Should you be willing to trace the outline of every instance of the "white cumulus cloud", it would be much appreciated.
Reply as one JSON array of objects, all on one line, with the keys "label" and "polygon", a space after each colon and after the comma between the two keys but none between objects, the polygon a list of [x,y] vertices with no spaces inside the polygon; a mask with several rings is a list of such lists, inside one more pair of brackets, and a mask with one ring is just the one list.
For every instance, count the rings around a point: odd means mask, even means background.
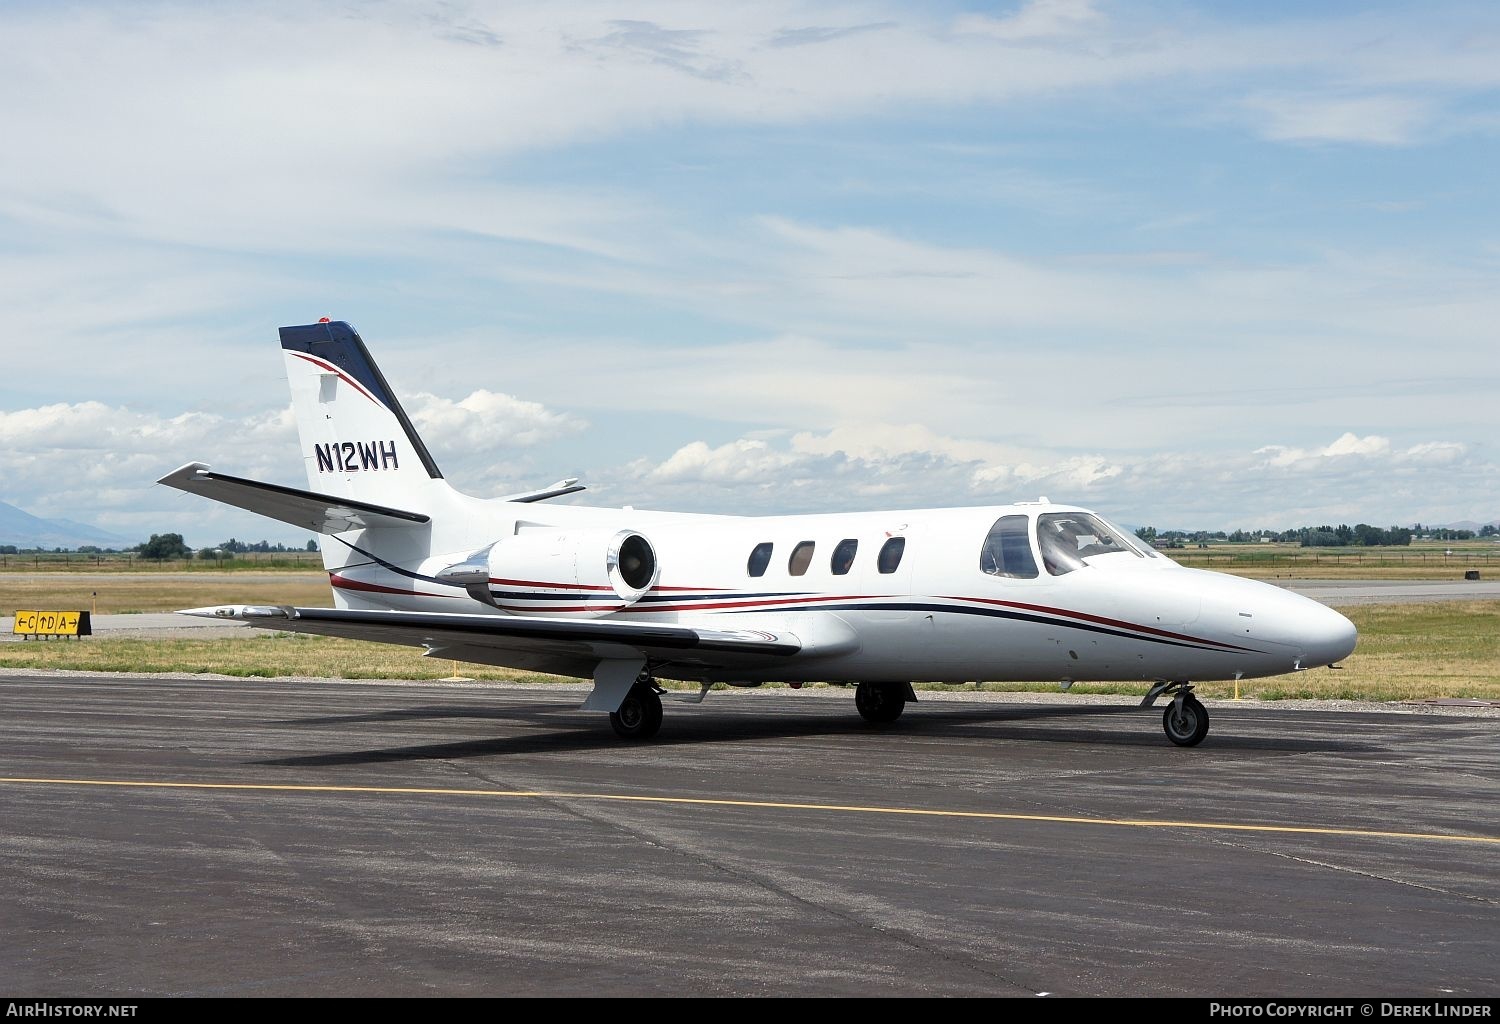
[{"label": "white cumulus cloud", "polygon": [[429,446],[491,453],[515,447],[522,447],[580,432],[588,427],[586,421],[568,414],[552,412],[540,403],[519,399],[511,395],[480,389],[457,401],[419,392],[403,402],[415,427]]}]

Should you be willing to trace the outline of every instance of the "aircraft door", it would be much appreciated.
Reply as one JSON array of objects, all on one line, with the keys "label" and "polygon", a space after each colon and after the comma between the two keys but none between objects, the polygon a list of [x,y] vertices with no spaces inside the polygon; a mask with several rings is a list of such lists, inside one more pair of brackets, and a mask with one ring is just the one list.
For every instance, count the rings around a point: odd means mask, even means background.
[{"label": "aircraft door", "polygon": [[949,592],[967,596],[962,614],[943,615],[937,630],[936,642],[955,669],[980,674],[995,663],[999,651],[1013,677],[1063,678],[1080,652],[1064,647],[1064,632],[1053,625],[1057,618],[1052,609],[1061,602],[1059,580],[1044,570],[1033,539],[1033,517],[1016,511],[957,532],[961,538],[949,555],[949,561],[960,574],[961,589],[950,587]]},{"label": "aircraft door", "polygon": [[869,663],[889,672],[889,681],[920,681],[931,662],[934,632],[933,613],[914,598],[914,573],[924,554],[923,549],[927,535],[905,523],[900,522],[870,540],[861,540],[860,547],[870,543],[874,549],[868,558],[861,549],[854,562],[857,569],[844,578],[856,587],[861,609],[859,615],[872,629],[862,631],[865,638],[863,649]]}]

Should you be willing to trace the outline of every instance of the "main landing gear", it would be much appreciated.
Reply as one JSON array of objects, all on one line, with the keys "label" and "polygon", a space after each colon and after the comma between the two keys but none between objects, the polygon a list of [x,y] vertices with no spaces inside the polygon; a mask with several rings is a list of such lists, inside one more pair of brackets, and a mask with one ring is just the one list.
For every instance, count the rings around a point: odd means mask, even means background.
[{"label": "main landing gear", "polygon": [[1150,707],[1158,696],[1172,694],[1173,698],[1164,710],[1163,725],[1167,738],[1176,745],[1187,747],[1195,746],[1203,740],[1209,731],[1209,718],[1207,710],[1192,692],[1192,684],[1185,681],[1158,682],[1151,690],[1143,702],[1142,707]]},{"label": "main landing gear", "polygon": [[632,740],[647,740],[656,735],[662,723],[663,711],[660,695],[661,691],[649,677],[643,677],[631,689],[617,711],[610,713],[610,722],[617,735],[622,738]]},{"label": "main landing gear", "polygon": [[910,684],[859,682],[856,689],[855,702],[859,714],[867,721],[873,724],[888,724],[897,720],[903,712],[910,692]]}]

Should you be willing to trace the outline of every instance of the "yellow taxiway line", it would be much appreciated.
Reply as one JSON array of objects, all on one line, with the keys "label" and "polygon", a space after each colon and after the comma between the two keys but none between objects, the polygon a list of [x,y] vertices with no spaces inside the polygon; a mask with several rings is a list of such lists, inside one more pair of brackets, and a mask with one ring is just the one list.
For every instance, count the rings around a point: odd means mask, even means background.
[{"label": "yellow taxiway line", "polygon": [[69,786],[138,789],[415,796],[480,797],[496,799],[543,799],[630,802],[652,804],[914,816],[959,819],[1053,823],[1140,828],[1168,828],[1261,833],[1316,835],[1471,843],[1500,844],[1500,837],[1340,828],[1174,820],[1122,819],[882,806],[789,802],[554,791],[419,787],[398,787],[109,780],[0,777],[0,785]]}]

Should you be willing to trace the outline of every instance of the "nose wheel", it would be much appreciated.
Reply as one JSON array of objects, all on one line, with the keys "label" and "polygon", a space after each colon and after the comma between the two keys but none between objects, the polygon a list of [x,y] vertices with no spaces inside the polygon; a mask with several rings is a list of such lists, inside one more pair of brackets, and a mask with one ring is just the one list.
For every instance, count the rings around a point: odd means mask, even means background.
[{"label": "nose wheel", "polygon": [[1163,714],[1163,725],[1167,738],[1178,746],[1190,747],[1199,744],[1207,735],[1209,728],[1209,717],[1206,709],[1193,693],[1193,684],[1185,680],[1157,680],[1141,703],[1142,707],[1152,707],[1158,698],[1165,696],[1171,699]]},{"label": "nose wheel", "polygon": [[1191,747],[1201,742],[1209,731],[1209,716],[1203,704],[1190,693],[1183,693],[1166,706],[1163,717],[1164,730],[1169,740],[1178,746]]}]

